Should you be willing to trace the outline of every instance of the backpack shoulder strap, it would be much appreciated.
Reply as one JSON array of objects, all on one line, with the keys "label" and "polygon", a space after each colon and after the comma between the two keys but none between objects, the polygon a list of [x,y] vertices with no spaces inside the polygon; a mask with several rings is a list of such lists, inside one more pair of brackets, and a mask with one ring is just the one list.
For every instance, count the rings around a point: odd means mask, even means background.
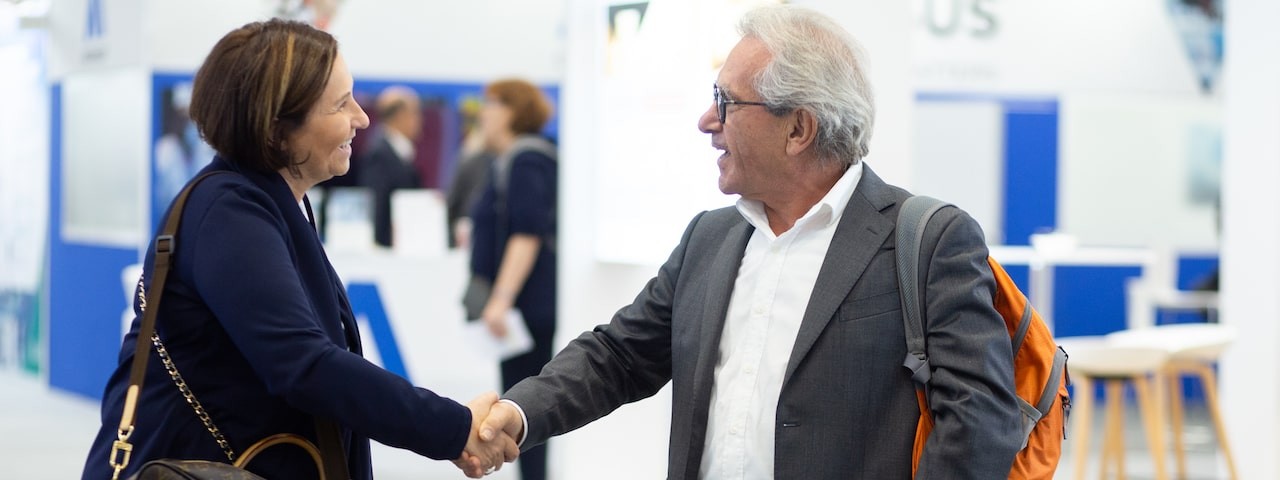
[{"label": "backpack shoulder strap", "polygon": [[[507,236],[509,202],[508,193],[511,181],[511,175],[516,157],[529,152],[540,154],[548,158],[554,163],[558,161],[555,145],[540,136],[527,134],[519,136],[505,154],[495,159],[491,167],[494,171],[495,203],[495,209],[497,216],[498,233],[497,238],[503,238]],[[541,237],[543,244],[554,251],[556,244],[556,236],[554,232]],[[495,253],[495,258],[502,258],[504,253],[501,249]],[[551,218],[554,224],[556,212],[552,209]]]},{"label": "backpack shoulder strap", "polygon": [[912,196],[905,201],[899,211],[896,236],[896,259],[903,310],[904,328],[908,352],[903,365],[912,372],[912,379],[923,386],[927,386],[930,376],[930,371],[924,337],[924,324],[922,316],[922,296],[919,290],[919,271],[920,251],[925,228],[933,215],[942,208],[951,204],[926,196]]},{"label": "backpack shoulder strap", "polygon": [[1041,418],[1048,416],[1050,409],[1054,404],[1059,387],[1062,383],[1066,368],[1067,358],[1067,353],[1060,347],[1056,347],[1055,353],[1051,368],[1049,377],[1037,403],[1036,408],[1041,414]]}]

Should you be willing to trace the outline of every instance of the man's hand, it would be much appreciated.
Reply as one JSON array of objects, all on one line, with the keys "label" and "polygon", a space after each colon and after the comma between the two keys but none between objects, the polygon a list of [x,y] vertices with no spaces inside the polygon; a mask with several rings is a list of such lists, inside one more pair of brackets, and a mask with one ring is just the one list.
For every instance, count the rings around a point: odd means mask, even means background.
[{"label": "man's hand", "polygon": [[518,455],[519,451],[512,437],[505,435],[494,435],[485,440],[480,439],[479,432],[481,425],[498,399],[497,394],[491,392],[478,396],[467,404],[472,413],[472,426],[468,441],[463,453],[454,463],[470,478],[479,478],[500,468],[504,460],[509,462],[514,460]]},{"label": "man's hand", "polygon": [[[499,402],[493,405],[479,429],[479,435],[482,441],[491,441],[504,438],[515,440],[521,438],[524,426],[522,417],[519,411],[511,404]],[[514,461],[515,456],[507,456],[507,462]],[[518,454],[518,447],[516,453]]]}]

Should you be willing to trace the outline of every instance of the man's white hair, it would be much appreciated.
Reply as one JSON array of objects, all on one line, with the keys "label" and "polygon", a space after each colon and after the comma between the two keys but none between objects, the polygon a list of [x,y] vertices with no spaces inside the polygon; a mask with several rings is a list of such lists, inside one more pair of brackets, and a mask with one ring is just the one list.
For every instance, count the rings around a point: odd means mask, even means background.
[{"label": "man's white hair", "polygon": [[850,34],[828,17],[810,9],[788,5],[759,7],[748,12],[737,26],[741,36],[759,39],[772,54],[772,59],[753,81],[755,89],[772,112],[777,114],[795,109],[805,109],[818,118],[818,134],[814,145],[820,157],[848,165],[857,164],[868,152],[868,144],[874,124],[874,106],[871,88],[866,77],[862,48]]}]

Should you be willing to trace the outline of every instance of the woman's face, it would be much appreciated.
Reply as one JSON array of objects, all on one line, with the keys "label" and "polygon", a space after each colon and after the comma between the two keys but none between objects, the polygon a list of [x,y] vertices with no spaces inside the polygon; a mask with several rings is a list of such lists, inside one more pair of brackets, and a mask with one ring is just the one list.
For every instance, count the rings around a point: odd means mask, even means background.
[{"label": "woman's face", "polygon": [[352,152],[351,142],[357,130],[367,128],[369,124],[369,118],[352,96],[353,79],[342,55],[337,55],[323,94],[310,109],[302,126],[290,134],[287,145],[295,160],[303,162],[298,166],[304,180],[309,186],[348,173]]},{"label": "woman's face", "polygon": [[510,135],[513,112],[496,97],[487,95],[478,116],[479,125],[487,147],[492,148],[496,140],[500,140]]}]

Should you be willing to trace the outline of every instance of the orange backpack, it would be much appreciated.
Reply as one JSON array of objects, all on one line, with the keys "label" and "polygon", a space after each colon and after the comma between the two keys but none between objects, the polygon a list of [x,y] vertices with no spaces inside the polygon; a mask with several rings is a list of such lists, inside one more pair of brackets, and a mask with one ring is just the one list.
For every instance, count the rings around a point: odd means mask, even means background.
[{"label": "orange backpack", "polygon": [[[1024,446],[1014,459],[1008,479],[1052,479],[1061,455],[1061,444],[1065,434],[1065,421],[1070,402],[1067,390],[1066,353],[1057,345],[1043,320],[998,262],[988,256],[988,262],[996,282],[994,306],[1003,318],[1011,338],[1015,386],[1023,421]],[[918,288],[920,248],[925,227],[933,214],[950,204],[929,197],[913,196],[905,202],[899,213],[897,240],[897,261],[908,351],[904,366],[912,371],[912,377],[919,385],[917,397],[921,412],[913,452],[913,477],[926,442],[933,428],[933,421],[927,401],[927,392],[930,373],[921,314],[921,296]]]}]

